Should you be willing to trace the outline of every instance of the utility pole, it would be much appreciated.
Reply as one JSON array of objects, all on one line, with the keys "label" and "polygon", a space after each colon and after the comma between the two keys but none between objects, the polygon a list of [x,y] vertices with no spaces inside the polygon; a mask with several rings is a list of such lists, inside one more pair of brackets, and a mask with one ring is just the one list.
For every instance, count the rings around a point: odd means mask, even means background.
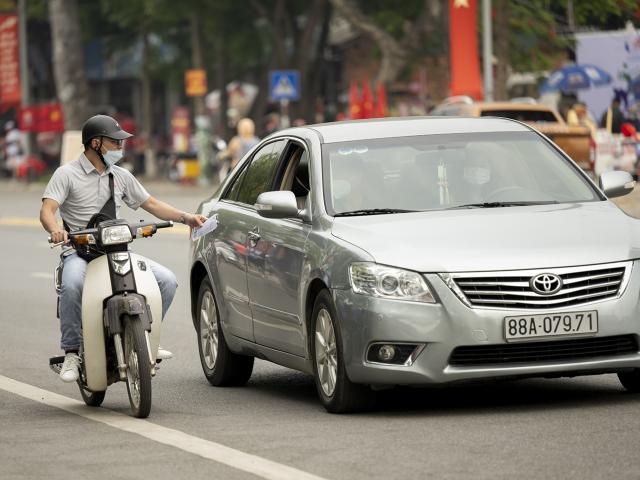
[{"label": "utility pole", "polygon": [[492,61],[493,57],[492,34],[491,4],[491,0],[482,0],[483,43],[483,75],[484,97],[485,101],[493,101],[493,70]]}]

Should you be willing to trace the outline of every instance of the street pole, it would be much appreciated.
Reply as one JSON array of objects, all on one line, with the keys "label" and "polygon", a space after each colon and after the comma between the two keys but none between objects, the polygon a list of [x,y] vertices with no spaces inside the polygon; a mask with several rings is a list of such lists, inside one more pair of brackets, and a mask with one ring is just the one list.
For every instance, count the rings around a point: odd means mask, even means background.
[{"label": "street pole", "polygon": [[[21,103],[24,108],[31,104],[30,89],[27,53],[28,48],[27,39],[26,0],[18,0],[19,44],[20,81],[21,85]],[[25,158],[29,156],[34,151],[33,144],[34,141],[32,133],[27,133],[23,145]]]},{"label": "street pole", "polygon": [[493,70],[492,61],[493,57],[492,34],[491,4],[491,0],[482,0],[483,41],[483,69],[484,97],[485,101],[493,101]]}]

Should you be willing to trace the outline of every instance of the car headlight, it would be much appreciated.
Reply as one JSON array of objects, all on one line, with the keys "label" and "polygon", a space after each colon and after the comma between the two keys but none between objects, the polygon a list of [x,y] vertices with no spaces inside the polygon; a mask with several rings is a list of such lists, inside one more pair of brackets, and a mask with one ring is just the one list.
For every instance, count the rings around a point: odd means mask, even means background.
[{"label": "car headlight", "polygon": [[101,240],[103,245],[112,245],[117,244],[128,243],[132,241],[132,237],[130,229],[127,225],[118,225],[104,228],[101,233]]},{"label": "car headlight", "polygon": [[422,276],[416,272],[365,262],[358,262],[350,265],[349,276],[352,289],[355,293],[384,298],[427,303],[436,303],[435,299]]}]

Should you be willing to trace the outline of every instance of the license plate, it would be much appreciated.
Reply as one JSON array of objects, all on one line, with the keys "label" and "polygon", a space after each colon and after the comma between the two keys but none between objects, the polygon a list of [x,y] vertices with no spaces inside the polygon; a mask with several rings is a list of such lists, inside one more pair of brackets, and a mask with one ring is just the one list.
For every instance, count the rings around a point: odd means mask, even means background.
[{"label": "license plate", "polygon": [[598,320],[597,311],[585,311],[583,312],[572,312],[515,316],[505,317],[504,324],[505,339],[508,341],[545,337],[570,336],[597,333],[598,329]]}]

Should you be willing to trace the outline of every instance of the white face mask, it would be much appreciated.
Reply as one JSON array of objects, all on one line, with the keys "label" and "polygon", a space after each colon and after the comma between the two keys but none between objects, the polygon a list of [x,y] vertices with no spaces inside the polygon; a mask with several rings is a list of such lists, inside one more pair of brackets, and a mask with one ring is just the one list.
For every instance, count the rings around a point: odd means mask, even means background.
[{"label": "white face mask", "polygon": [[108,167],[110,167],[114,165],[122,159],[123,155],[123,150],[121,149],[119,150],[109,150],[104,154],[103,155],[104,161]]},{"label": "white face mask", "polygon": [[469,183],[473,185],[482,185],[487,183],[490,179],[490,170],[485,168],[479,167],[465,167],[463,173],[465,180]]}]

